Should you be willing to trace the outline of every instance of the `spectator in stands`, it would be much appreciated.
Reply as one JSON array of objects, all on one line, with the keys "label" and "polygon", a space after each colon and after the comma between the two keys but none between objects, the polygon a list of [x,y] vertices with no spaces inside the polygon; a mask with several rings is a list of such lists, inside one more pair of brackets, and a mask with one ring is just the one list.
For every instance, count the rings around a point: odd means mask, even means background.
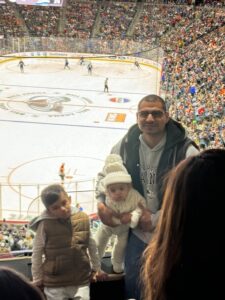
[{"label": "spectator in stands", "polygon": [[[138,103],[137,124],[131,127],[125,136],[112,150],[113,153],[120,154],[128,171],[132,178],[133,186],[145,197],[147,209],[143,209],[142,215],[139,222],[139,226],[131,231],[129,236],[125,259],[125,273],[126,297],[138,300],[141,298],[141,290],[139,283],[140,259],[152,236],[157,222],[161,207],[162,201],[162,181],[164,175],[184,158],[199,153],[193,141],[188,138],[184,129],[181,125],[169,117],[164,100],[160,97],[156,95],[147,95]],[[98,206],[98,213],[103,223],[109,226],[113,226],[112,218],[113,214],[111,210],[105,206],[105,195],[98,191],[98,186],[100,186],[104,173],[99,173],[99,178],[96,195],[99,201]]]},{"label": "spectator in stands", "polygon": [[225,247],[224,198],[225,156],[225,150],[221,149],[209,149],[196,156],[188,158],[179,164],[169,175],[165,190],[164,199],[160,219],[153,238],[144,254],[144,264],[142,276],[145,289],[145,293],[144,300],[175,300],[220,299],[224,292]]},{"label": "spectator in stands", "polygon": [[41,293],[40,290],[33,285],[21,274],[12,269],[4,267],[0,267],[0,291],[1,299],[5,299],[11,300],[9,299],[18,300],[44,300],[44,298]]},{"label": "spectator in stands", "polygon": [[0,225],[0,255],[6,253],[10,254],[12,252],[10,251],[21,250],[25,250],[32,249],[33,245],[33,233],[23,224],[10,224],[6,222],[5,222],[1,224]]},{"label": "spectator in stands", "polygon": [[[89,217],[83,212],[71,207],[71,200],[61,185],[54,184],[47,187],[42,191],[41,196],[42,201],[46,209],[42,214],[31,222],[31,228],[37,232],[34,240],[32,260],[32,272],[34,284],[43,289],[48,300],[74,298],[78,298],[82,300],[89,300],[89,283],[92,271],[94,279],[100,279],[101,280],[106,278],[106,274],[101,271],[101,266],[96,245],[94,240],[91,235],[90,230]],[[92,270],[91,272],[90,260],[92,265]],[[44,263],[42,257],[44,253]]]}]

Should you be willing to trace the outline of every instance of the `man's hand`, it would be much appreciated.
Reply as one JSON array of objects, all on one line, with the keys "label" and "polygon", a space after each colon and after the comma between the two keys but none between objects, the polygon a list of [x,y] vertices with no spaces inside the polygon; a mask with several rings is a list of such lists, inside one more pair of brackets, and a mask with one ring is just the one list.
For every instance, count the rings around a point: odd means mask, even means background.
[{"label": "man's hand", "polygon": [[43,281],[41,280],[37,280],[39,281],[33,281],[32,284],[38,288],[39,290],[40,288],[40,290],[44,295],[44,288]]},{"label": "man's hand", "polygon": [[151,220],[151,211],[147,209],[143,209],[142,215],[141,216],[139,220],[139,225],[138,223],[139,228],[143,230],[145,232],[151,232],[153,228]]},{"label": "man's hand", "polygon": [[122,224],[127,224],[131,222],[131,213],[127,212],[128,213],[122,213],[120,217],[120,220]]},{"label": "man's hand", "polygon": [[96,272],[94,271],[92,271],[90,280],[91,282],[104,281],[108,279],[108,274],[101,270],[100,270]]},{"label": "man's hand", "polygon": [[32,284],[38,287],[42,286],[43,284],[42,280],[35,280],[31,282],[33,283]]},{"label": "man's hand", "polygon": [[115,227],[119,225],[115,225],[112,219],[113,216],[115,216],[115,214],[112,209],[108,208],[105,204],[101,202],[102,203],[98,203],[98,213],[99,217],[102,222],[103,223],[108,226],[113,227]]}]

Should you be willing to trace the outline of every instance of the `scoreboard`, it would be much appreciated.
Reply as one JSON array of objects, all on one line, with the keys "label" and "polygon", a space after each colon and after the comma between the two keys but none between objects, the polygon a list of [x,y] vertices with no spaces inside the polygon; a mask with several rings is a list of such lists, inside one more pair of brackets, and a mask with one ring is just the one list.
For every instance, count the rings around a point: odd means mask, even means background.
[{"label": "scoreboard", "polygon": [[[62,7],[65,2],[65,0],[9,0],[9,2],[13,2],[19,5],[26,5],[43,6],[49,6]],[[4,4],[7,2],[4,0],[0,0],[0,4]]]},{"label": "scoreboard", "polygon": [[17,5],[18,4],[25,5],[31,5],[48,6],[59,6],[59,7],[63,6],[63,2],[65,1],[61,0],[16,0]]}]

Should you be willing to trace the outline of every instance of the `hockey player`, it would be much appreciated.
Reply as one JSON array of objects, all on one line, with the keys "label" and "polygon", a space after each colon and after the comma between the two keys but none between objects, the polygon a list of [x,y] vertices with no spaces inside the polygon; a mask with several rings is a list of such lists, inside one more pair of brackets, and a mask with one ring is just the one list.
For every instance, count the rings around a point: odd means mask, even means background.
[{"label": "hockey player", "polygon": [[91,62],[90,62],[87,67],[88,71],[88,74],[91,75],[92,75],[92,71],[93,67]]},{"label": "hockey player", "polygon": [[104,84],[104,92],[107,92],[107,94],[109,90],[108,85],[108,78],[106,78]]},{"label": "hockey player", "polygon": [[134,65],[139,69],[141,69],[139,62],[136,60],[135,59]]},{"label": "hockey player", "polygon": [[61,180],[62,183],[64,183],[65,175],[65,163],[63,163],[60,165],[59,172],[59,176]]},{"label": "hockey player", "polygon": [[84,65],[84,59],[83,55],[80,59],[79,63],[81,66]]},{"label": "hockey player", "polygon": [[65,60],[64,69],[70,69],[69,64],[69,62],[67,58]]},{"label": "hockey player", "polygon": [[22,59],[21,59],[18,64],[18,65],[20,68],[21,73],[24,73],[24,67],[25,65]]}]

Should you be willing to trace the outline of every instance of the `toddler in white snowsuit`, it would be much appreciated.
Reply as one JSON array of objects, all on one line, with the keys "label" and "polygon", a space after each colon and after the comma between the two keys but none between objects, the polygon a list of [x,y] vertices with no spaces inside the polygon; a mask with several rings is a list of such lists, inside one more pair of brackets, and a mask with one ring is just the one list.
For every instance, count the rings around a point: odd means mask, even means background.
[{"label": "toddler in white snowsuit", "polygon": [[102,223],[95,236],[100,258],[104,255],[107,244],[111,236],[115,234],[115,239],[112,251],[111,260],[114,273],[122,273],[124,269],[123,265],[124,263],[124,255],[128,238],[129,228],[134,228],[138,225],[139,219],[142,213],[142,208],[145,207],[145,200],[132,186],[132,180],[125,167],[120,156],[116,154],[110,154],[106,159],[105,165],[103,171],[105,176],[100,183],[99,188],[106,196],[105,205],[112,209],[114,213],[112,219],[113,223],[119,226],[110,227]]}]

